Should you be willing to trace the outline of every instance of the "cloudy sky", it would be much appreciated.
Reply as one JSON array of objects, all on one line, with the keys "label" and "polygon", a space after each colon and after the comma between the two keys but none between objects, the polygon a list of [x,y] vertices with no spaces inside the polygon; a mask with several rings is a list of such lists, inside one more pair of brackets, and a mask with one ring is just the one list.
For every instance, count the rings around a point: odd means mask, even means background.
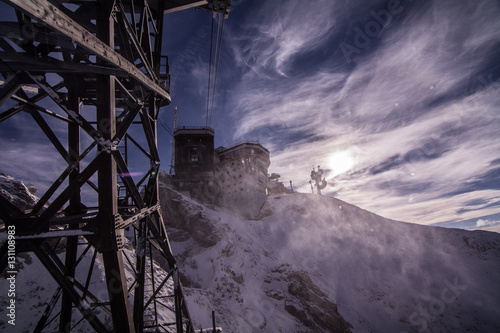
[{"label": "cloudy sky", "polygon": [[[390,218],[424,224],[472,219],[500,213],[500,5],[498,1],[249,1],[234,1],[230,15],[224,26],[223,44],[212,124],[216,132],[216,145],[229,145],[244,140],[258,140],[271,151],[271,172],[279,173],[286,185],[291,179],[297,191],[310,192],[309,176],[313,166],[321,165],[330,184],[323,192]],[[167,16],[166,36],[174,42],[165,46],[177,49],[170,56],[173,104],[161,115],[171,124],[173,105],[179,106],[179,125],[205,125],[210,29],[210,18],[203,12],[194,10]]]},{"label": "cloudy sky", "polygon": [[[271,172],[279,173],[286,186],[291,179],[296,191],[311,193],[309,181],[313,166],[321,165],[329,184],[322,194],[333,196],[392,219],[423,224],[469,220],[488,225],[500,220],[500,4],[496,1],[410,1],[332,1],[280,1],[234,0],[231,12],[224,26],[222,50],[211,126],[215,128],[216,145],[230,146],[245,140],[258,140],[271,151]],[[204,11],[193,9],[165,16],[164,53],[169,55],[172,80],[172,104],[161,109],[161,118],[172,128],[174,105],[179,109],[179,125],[200,126],[207,124],[206,108],[211,16]],[[15,173],[21,162],[9,163],[15,149],[22,149],[27,141],[6,139],[4,134],[13,130],[1,125],[2,138],[0,171]],[[160,143],[162,167],[169,170],[172,137],[160,129]],[[42,182],[42,172],[37,176],[30,174],[32,182]],[[42,161],[48,169],[51,161]],[[32,140],[32,145],[43,145]]]}]

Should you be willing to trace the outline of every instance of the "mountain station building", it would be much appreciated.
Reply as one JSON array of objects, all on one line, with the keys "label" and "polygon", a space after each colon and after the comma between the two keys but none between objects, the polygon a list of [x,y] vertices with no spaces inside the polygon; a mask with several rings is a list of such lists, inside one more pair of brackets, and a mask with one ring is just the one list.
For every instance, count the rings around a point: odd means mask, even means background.
[{"label": "mountain station building", "polygon": [[173,184],[181,191],[189,191],[192,196],[205,201],[229,208],[248,218],[254,218],[265,201],[267,195],[268,169],[270,165],[270,151],[256,141],[243,142],[228,148],[224,147],[214,148],[214,130],[209,127],[179,127],[174,130],[174,162],[175,174],[172,178]]}]

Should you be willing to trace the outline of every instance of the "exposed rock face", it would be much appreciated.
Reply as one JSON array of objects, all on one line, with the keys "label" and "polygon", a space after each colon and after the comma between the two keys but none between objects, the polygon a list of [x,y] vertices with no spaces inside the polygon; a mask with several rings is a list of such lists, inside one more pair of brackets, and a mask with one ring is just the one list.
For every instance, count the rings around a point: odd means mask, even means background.
[{"label": "exposed rock face", "polygon": [[0,173],[0,195],[4,196],[8,200],[17,207],[23,211],[27,210],[32,208],[38,200],[38,198],[32,194],[36,193],[36,189],[32,183],[27,186],[22,182],[12,177],[2,173]]},{"label": "exposed rock face", "polygon": [[287,274],[287,278],[289,282],[288,287],[288,292],[294,303],[300,305],[297,307],[292,304],[285,305],[285,310],[294,316],[306,326],[315,331],[323,330],[337,332],[350,332],[351,325],[345,321],[343,317],[338,312],[337,305],[328,298],[326,294],[319,289],[312,281],[308,274],[303,271],[293,271]]},{"label": "exposed rock face", "polygon": [[[177,229],[187,232],[198,245],[204,248],[207,248],[216,244],[219,239],[210,220],[205,217],[202,212],[203,205],[193,202],[189,203],[181,200],[182,196],[164,184],[161,184],[159,189],[160,201],[165,222],[168,226]],[[178,237],[182,237],[182,234],[177,233]]]},{"label": "exposed rock face", "polygon": [[324,293],[312,280],[306,271],[300,271],[294,270],[288,265],[283,265],[271,271],[265,281],[269,285],[270,289],[265,290],[266,295],[271,298],[283,302],[283,309],[310,330],[317,332],[351,332],[352,326],[339,314],[337,304]]}]

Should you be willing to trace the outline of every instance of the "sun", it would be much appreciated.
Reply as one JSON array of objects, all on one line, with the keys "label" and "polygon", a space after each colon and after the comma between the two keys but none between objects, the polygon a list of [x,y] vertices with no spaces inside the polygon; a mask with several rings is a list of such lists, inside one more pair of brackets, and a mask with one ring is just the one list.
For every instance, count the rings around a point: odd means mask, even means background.
[{"label": "sun", "polygon": [[332,170],[333,176],[335,176],[344,173],[349,170],[353,167],[355,162],[353,157],[351,153],[347,151],[340,151],[332,154],[329,159],[329,165]]}]

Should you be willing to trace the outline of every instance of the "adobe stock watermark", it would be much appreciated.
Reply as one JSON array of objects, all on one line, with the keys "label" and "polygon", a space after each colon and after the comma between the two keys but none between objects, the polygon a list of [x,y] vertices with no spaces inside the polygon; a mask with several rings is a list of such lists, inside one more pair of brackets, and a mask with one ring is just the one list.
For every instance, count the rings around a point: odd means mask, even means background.
[{"label": "adobe stock watermark", "polygon": [[8,282],[8,288],[7,292],[8,302],[7,310],[6,314],[9,319],[7,321],[9,325],[15,326],[16,316],[16,278],[17,274],[16,263],[16,249],[15,226],[10,224],[7,228],[8,239],[7,240],[8,247],[7,258],[7,266],[8,268],[7,273],[8,277],[6,279]]},{"label": "adobe stock watermark", "polygon": [[[448,305],[453,303],[462,295],[463,291],[467,289],[467,286],[459,283],[458,278],[455,277],[453,283],[449,282],[446,278],[443,282],[445,286],[441,291],[439,298],[432,299],[426,306],[418,305],[418,311],[412,313],[409,317],[409,323],[413,328],[417,329],[419,333],[426,332],[429,330],[429,324],[446,311]],[[407,333],[405,330],[399,333]]]},{"label": "adobe stock watermark", "polygon": [[[362,29],[357,26],[353,28],[355,34],[353,38],[353,45],[346,42],[340,43],[340,48],[348,64],[351,63],[353,54],[360,54],[362,50],[369,46],[374,38],[378,38],[387,28],[390,24],[393,16],[401,14],[405,8],[400,2],[399,0],[389,0],[386,6],[387,9],[383,9],[377,12],[373,10],[370,11],[370,14],[374,19],[367,22]],[[409,1],[413,0],[406,0]]]}]

